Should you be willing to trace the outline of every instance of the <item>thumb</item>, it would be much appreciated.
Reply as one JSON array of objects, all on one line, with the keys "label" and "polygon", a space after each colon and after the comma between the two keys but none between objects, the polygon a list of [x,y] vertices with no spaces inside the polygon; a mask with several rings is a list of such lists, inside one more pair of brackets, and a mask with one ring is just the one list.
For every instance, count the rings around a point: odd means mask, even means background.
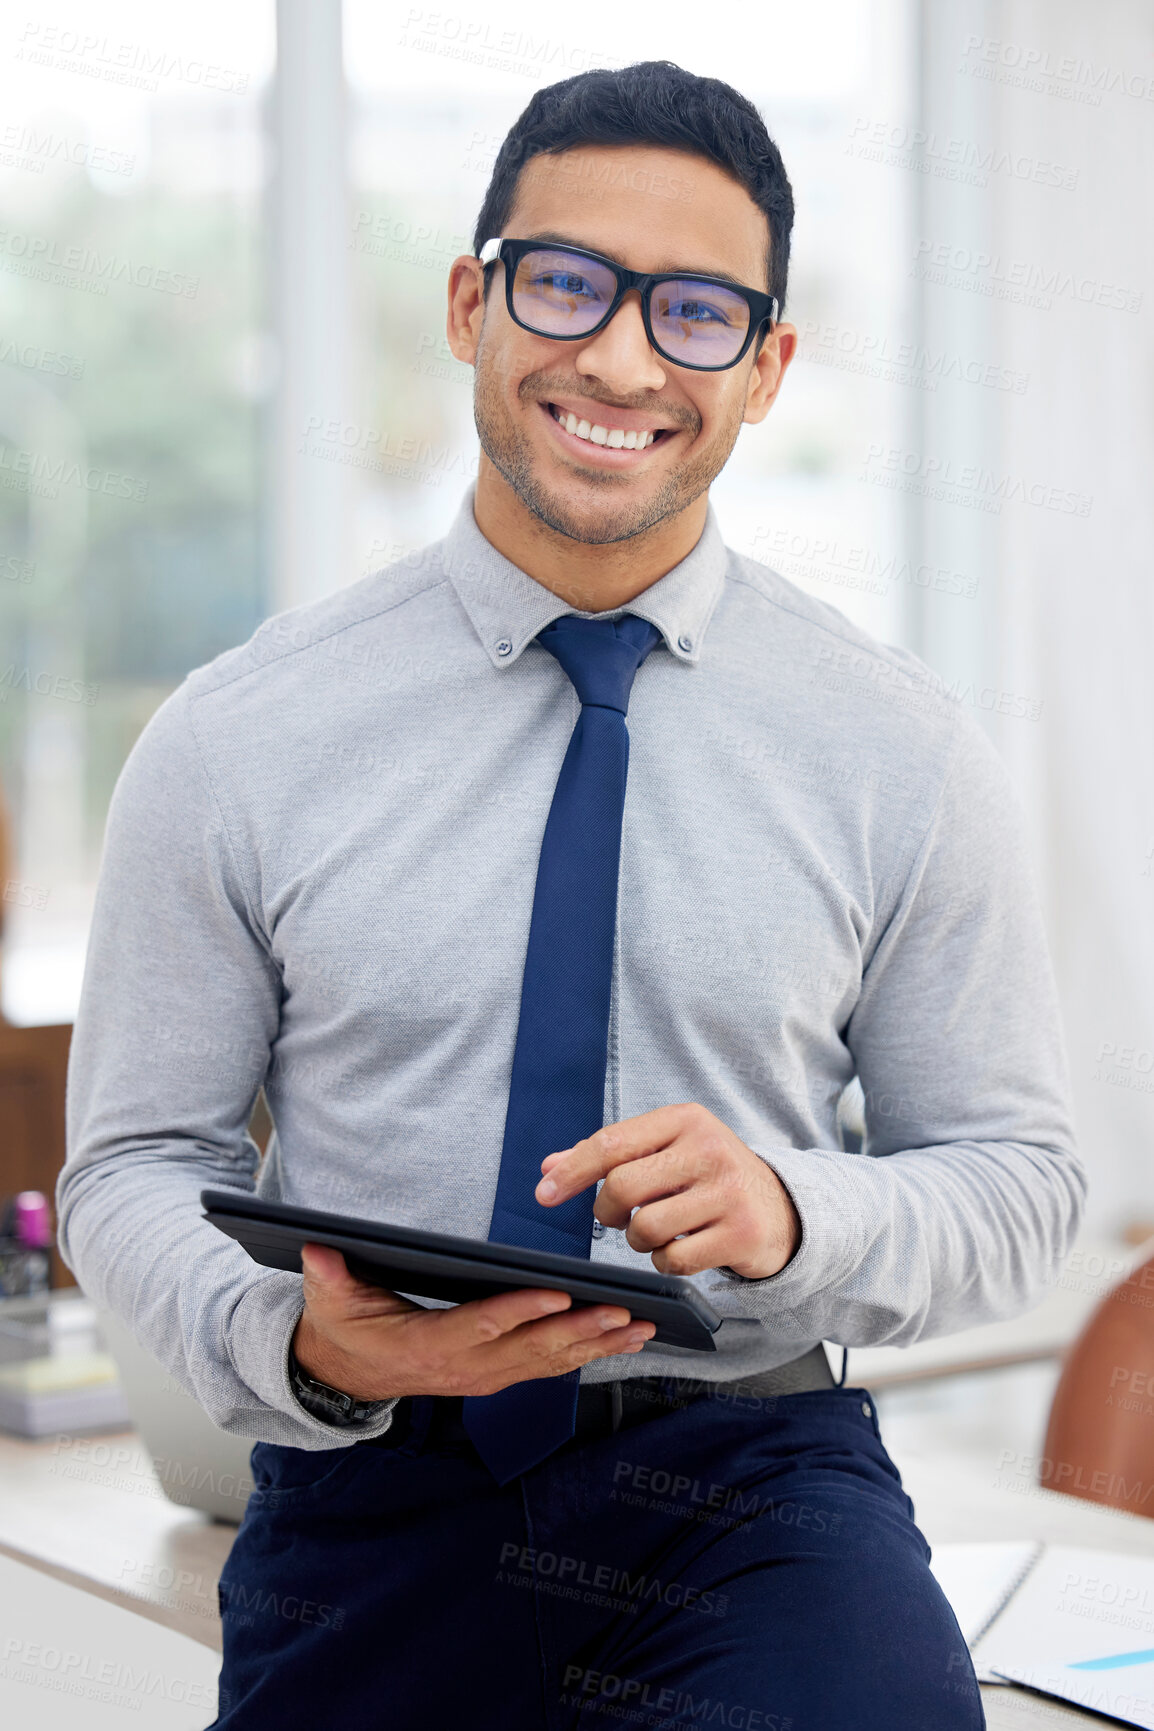
[{"label": "thumb", "polygon": [[329,1246],[307,1243],[301,1246],[301,1263],[306,1285],[314,1288],[319,1296],[322,1290],[333,1286],[339,1291],[357,1283],[349,1273],[343,1254]]},{"label": "thumb", "polygon": [[305,1307],[314,1314],[337,1318],[390,1314],[419,1308],[386,1289],[359,1279],[349,1271],[343,1254],[329,1246],[307,1243],[300,1247]]}]

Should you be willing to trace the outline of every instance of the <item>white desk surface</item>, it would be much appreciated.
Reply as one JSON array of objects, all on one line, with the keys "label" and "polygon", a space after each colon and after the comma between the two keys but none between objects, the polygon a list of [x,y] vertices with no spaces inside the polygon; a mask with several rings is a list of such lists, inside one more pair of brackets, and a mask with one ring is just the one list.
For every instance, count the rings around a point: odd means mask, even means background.
[{"label": "white desk surface", "polygon": [[153,1731],[201,1731],[216,1715],[219,1662],[215,1653],[186,1636],[145,1621],[126,1610],[6,1555],[0,1555],[0,1603],[3,1613],[4,1644],[0,1662],[0,1717],[6,1725],[43,1731],[130,1731],[144,1723]]},{"label": "white desk surface", "polygon": [[[0,1551],[218,1651],[222,1645],[215,1586],[236,1531],[165,1499],[133,1432],[62,1445],[55,1439],[34,1443],[0,1436]],[[1024,1483],[1013,1492],[976,1473],[971,1463],[905,1456],[896,1460],[930,1545],[957,1540],[1033,1538],[1154,1556],[1154,1521],[1109,1510]],[[1030,1727],[1102,1724],[1095,1716],[1015,1690],[985,1687],[983,1697],[990,1731],[1030,1731]]]},{"label": "white desk surface", "polygon": [[134,1431],[72,1440],[51,1438],[34,1442],[0,1434],[0,1553],[34,1564],[59,1579],[84,1588],[220,1651],[221,1638],[216,1585],[237,1529],[213,1522],[200,1512],[178,1507],[166,1498]]}]

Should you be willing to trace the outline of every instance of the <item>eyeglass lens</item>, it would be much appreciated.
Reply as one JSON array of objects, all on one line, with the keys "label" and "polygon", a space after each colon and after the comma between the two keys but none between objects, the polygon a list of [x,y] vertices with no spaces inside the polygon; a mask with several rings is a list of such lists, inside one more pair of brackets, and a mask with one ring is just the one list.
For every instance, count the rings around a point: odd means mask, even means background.
[{"label": "eyeglass lens", "polygon": [[[592,330],[604,318],[616,291],[616,278],[611,270],[594,260],[550,249],[525,252],[517,265],[513,286],[513,304],[518,318],[539,334],[573,338]],[[650,320],[656,345],[667,358],[703,367],[721,366],[733,360],[742,346],[749,325],[750,307],[742,296],[719,285],[690,278],[668,279],[654,285],[650,300]]]}]

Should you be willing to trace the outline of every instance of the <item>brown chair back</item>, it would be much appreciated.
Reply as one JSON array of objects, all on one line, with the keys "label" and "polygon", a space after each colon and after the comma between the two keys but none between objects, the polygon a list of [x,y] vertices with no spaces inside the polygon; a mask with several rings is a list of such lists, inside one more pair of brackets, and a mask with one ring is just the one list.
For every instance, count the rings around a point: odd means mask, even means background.
[{"label": "brown chair back", "polygon": [[1154,1519],[1154,1258],[1153,1254],[1102,1300],[1066,1357],[1051,1408],[1040,1475],[1047,1488]]},{"label": "brown chair back", "polygon": [[[57,1178],[65,1160],[65,1094],[71,1023],[24,1028],[0,1022],[0,1195],[7,1196],[26,1188],[45,1192],[55,1215],[53,1195]],[[53,1252],[53,1286],[72,1286],[76,1283],[54,1247]]]}]

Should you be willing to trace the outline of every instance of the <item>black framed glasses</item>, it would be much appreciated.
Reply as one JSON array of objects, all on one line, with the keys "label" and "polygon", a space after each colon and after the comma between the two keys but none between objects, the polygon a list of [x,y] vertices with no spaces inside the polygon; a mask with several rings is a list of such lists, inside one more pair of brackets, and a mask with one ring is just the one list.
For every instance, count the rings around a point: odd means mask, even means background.
[{"label": "black framed glasses", "polygon": [[608,325],[629,289],[639,290],[644,327],[651,347],[668,362],[694,370],[720,371],[739,363],[756,334],[777,323],[778,300],[756,290],[714,277],[689,273],[642,274],[601,255],[575,246],[497,237],[486,242],[478,256],[487,270],[499,261],[505,265],[506,302],[510,318],[523,329],[555,340],[572,341],[589,338]]}]

